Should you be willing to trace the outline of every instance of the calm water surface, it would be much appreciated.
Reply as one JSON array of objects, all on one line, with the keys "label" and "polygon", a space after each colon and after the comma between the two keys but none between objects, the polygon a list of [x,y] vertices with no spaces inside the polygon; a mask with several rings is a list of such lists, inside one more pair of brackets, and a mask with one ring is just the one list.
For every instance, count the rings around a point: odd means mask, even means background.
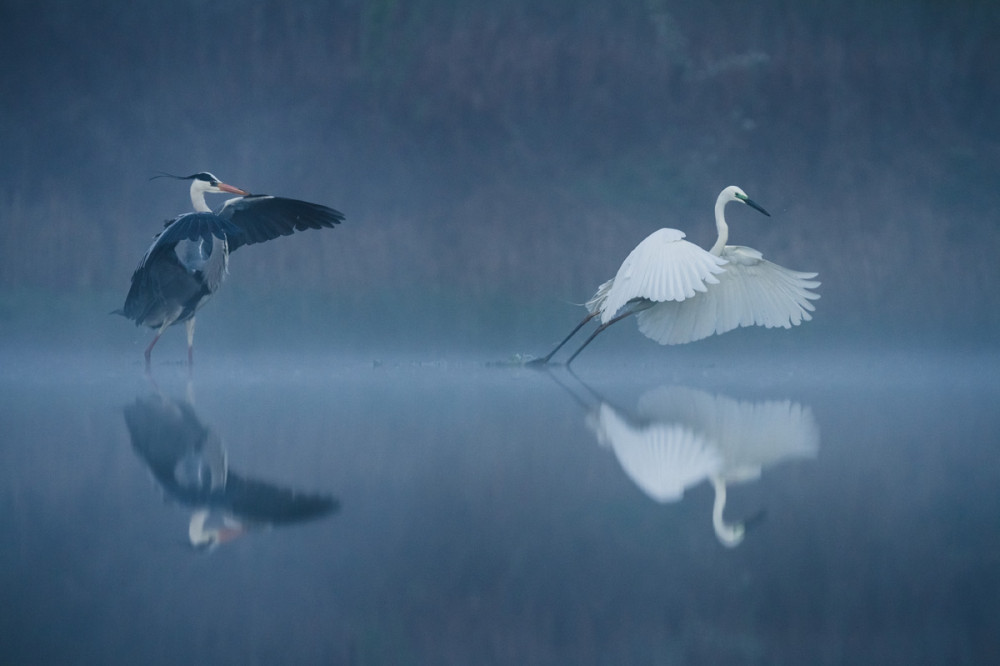
[{"label": "calm water surface", "polygon": [[82,663],[369,664],[1000,663],[1000,424],[996,357],[869,358],[847,355],[774,365],[750,360],[728,368],[693,357],[675,366],[591,357],[576,376],[558,368],[546,373],[478,360],[365,360],[326,358],[205,359],[189,382],[182,365],[160,364],[149,381],[132,359],[8,356],[2,383],[0,469],[0,664]]}]

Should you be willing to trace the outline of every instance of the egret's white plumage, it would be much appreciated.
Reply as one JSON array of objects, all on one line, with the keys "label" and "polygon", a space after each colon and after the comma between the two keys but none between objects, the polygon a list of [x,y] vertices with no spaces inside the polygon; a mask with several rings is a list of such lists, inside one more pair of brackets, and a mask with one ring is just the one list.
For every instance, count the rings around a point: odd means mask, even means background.
[{"label": "egret's white plumage", "polygon": [[684,239],[686,234],[678,230],[664,228],[654,232],[641,242],[626,258],[606,291],[605,297],[599,308],[601,312],[601,322],[606,323],[616,315],[623,306],[637,298],[655,302],[682,302],[708,290],[708,285],[719,284],[716,275],[723,272],[723,266],[726,262]]},{"label": "egret's white plumage", "polygon": [[814,458],[818,453],[820,437],[819,428],[810,408],[788,400],[748,402],[683,387],[669,386],[654,389],[641,396],[634,414],[627,414],[604,401],[592,411],[587,422],[602,445],[612,449],[624,472],[648,496],[660,503],[679,502],[686,490],[708,479],[715,492],[712,517],[713,527],[720,542],[729,547],[738,545],[745,536],[743,522],[729,523],[723,517],[727,495],[727,485],[748,482],[760,478],[762,470],[785,460]]},{"label": "egret's white plumage", "polygon": [[655,306],[636,312],[638,327],[643,334],[661,344],[682,344],[729,331],[738,327],[755,326],[788,328],[810,320],[814,306],[810,301],[820,297],[810,290],[819,286],[820,282],[812,280],[817,274],[794,271],[765,260],[760,252],[749,247],[725,246],[721,258],[725,261],[724,270],[718,275],[715,285],[695,298],[672,302],[660,302]]},{"label": "egret's white plumage", "polygon": [[679,501],[687,489],[718,473],[724,463],[716,446],[699,433],[680,423],[657,422],[639,426],[606,402],[598,407],[591,426],[595,431],[601,444],[613,450],[618,461],[624,471],[643,492],[658,502],[665,503]]},{"label": "egret's white plumage", "polygon": [[718,240],[708,252],[685,240],[685,233],[674,229],[660,229],[649,235],[625,259],[614,278],[603,283],[586,305],[589,314],[551,353],[536,362],[545,364],[587,321],[600,316],[600,326],[567,361],[567,365],[606,327],[632,314],[636,314],[640,332],[661,344],[682,344],[729,331],[741,326],[790,327],[811,319],[812,302],[820,296],[810,290],[818,287],[817,274],[794,271],[765,260],[760,252],[748,247],[726,245],[729,231],[723,211],[728,202],[744,203],[769,216],[766,210],[751,200],[739,187],[729,186],[722,191],[716,201],[715,212]]}]

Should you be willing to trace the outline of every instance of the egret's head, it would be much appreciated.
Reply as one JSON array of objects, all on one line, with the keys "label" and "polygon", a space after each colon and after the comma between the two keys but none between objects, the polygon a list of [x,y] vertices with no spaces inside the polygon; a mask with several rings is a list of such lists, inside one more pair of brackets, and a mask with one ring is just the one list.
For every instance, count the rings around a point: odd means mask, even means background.
[{"label": "egret's head", "polygon": [[742,189],[737,186],[729,186],[723,190],[720,196],[720,200],[727,202],[732,201],[743,203],[770,217],[770,214],[762,207],[748,197]]}]

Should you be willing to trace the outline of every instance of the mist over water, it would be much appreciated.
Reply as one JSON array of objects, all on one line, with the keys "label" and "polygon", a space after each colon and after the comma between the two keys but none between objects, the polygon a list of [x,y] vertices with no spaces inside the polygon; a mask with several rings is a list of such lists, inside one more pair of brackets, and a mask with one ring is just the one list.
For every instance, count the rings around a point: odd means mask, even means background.
[{"label": "mist over water", "polygon": [[[44,0],[0,9],[0,417],[0,664],[440,664],[1000,664],[998,400],[1000,281],[995,203],[1000,5],[971,1],[950,3],[624,2],[214,2],[74,4]],[[535,370],[522,363],[545,354],[584,316],[583,304],[637,243],[659,227],[674,227],[705,249],[715,241],[711,203],[730,184],[739,185],[773,216],[729,206],[730,240],[793,270],[819,272],[815,318],[791,330],[741,329],[686,345],[661,348],[626,320],[602,333],[572,365]],[[145,374],[142,353],[154,333],[117,316],[137,262],[164,221],[190,209],[187,184],[150,175],[206,170],[237,187],[328,205],[347,215],[336,230],[310,231],[233,252],[227,282],[200,312],[190,373],[183,326],[165,331]],[[583,332],[554,360],[562,361],[586,338]]]},{"label": "mist over water", "polygon": [[[1,589],[19,610],[3,614],[4,660],[9,663],[136,663],[292,661],[298,663],[649,663],[659,661],[753,663],[983,663],[996,656],[997,567],[995,432],[996,356],[844,353],[706,355],[693,346],[620,354],[594,344],[570,372],[559,366],[538,372],[483,354],[442,356],[398,351],[380,357],[288,354],[202,355],[189,379],[182,355],[154,363],[151,379],[142,373],[141,355],[62,353],[5,357],[0,421],[3,425]],[[189,536],[198,511],[210,512],[205,528],[229,528],[215,546],[192,547]],[[291,498],[326,498],[334,503],[315,515],[295,514]],[[728,480],[719,526],[712,517],[719,497],[712,480]],[[725,532],[746,522],[745,532],[735,545]],[[133,428],[136,409],[145,409],[145,428]]]}]

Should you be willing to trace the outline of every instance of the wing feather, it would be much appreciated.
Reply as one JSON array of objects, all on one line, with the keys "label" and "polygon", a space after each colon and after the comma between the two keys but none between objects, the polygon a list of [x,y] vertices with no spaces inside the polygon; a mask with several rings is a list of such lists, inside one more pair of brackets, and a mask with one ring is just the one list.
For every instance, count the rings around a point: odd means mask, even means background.
[{"label": "wing feather", "polygon": [[173,248],[178,243],[184,241],[195,241],[202,240],[211,245],[213,236],[222,240],[229,240],[231,245],[233,239],[242,233],[240,229],[232,224],[227,220],[213,213],[205,212],[183,214],[165,223],[165,228],[155,238],[145,257],[144,261],[155,253],[168,248]]},{"label": "wing feather", "polygon": [[717,451],[717,446],[698,433],[679,423],[653,423],[642,426],[632,424],[606,402],[599,406],[596,422],[599,440],[611,446],[624,472],[649,496],[660,503],[678,501],[686,489],[719,470],[723,462]]},{"label": "wing feather", "polygon": [[765,260],[759,251],[747,247],[725,246],[721,256],[728,262],[717,276],[717,282],[694,299],[660,303],[636,314],[641,333],[662,344],[682,344],[745,326],[757,326],[790,328],[810,319],[815,306],[810,302],[820,297],[811,290],[818,287],[817,274],[794,271]]},{"label": "wing feather", "polygon": [[612,282],[603,284],[588,304],[588,308],[597,307],[602,311],[602,323],[609,321],[621,308],[634,299],[642,299],[654,302],[680,302],[693,297],[697,292],[705,292],[708,285],[717,283],[716,273],[722,273],[724,261],[684,239],[684,233],[673,229],[661,229],[654,232],[640,243],[626,258]]},{"label": "wing feather", "polygon": [[294,199],[264,195],[249,195],[228,200],[218,212],[218,216],[226,220],[242,232],[229,239],[230,253],[241,246],[263,242],[309,229],[332,228],[344,220],[345,216],[337,210],[321,205]]}]

